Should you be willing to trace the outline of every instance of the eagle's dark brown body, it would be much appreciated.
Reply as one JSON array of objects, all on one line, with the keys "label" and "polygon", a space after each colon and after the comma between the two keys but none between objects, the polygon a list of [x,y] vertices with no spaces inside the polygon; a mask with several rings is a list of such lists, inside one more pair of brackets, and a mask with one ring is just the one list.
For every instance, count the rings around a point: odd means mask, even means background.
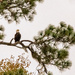
[{"label": "eagle's dark brown body", "polygon": [[16,42],[20,41],[21,35],[19,32],[16,32],[15,37],[14,36],[15,42]]}]

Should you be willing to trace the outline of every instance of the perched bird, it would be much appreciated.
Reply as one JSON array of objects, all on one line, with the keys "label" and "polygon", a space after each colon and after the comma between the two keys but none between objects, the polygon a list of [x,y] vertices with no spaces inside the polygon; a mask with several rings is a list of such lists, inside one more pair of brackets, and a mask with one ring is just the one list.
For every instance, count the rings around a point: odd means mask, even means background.
[{"label": "perched bird", "polygon": [[15,42],[16,42],[20,41],[21,37],[21,35],[19,31],[19,28],[18,30],[17,28],[16,33],[14,37]]}]

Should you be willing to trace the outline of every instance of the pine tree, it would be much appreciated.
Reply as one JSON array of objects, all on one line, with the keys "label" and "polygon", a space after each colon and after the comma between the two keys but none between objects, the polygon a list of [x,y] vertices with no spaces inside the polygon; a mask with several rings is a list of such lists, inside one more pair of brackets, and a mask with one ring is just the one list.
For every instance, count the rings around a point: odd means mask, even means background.
[{"label": "pine tree", "polygon": [[[69,51],[70,46],[75,44],[75,33],[73,27],[70,25],[68,25],[64,22],[60,22],[60,26],[56,27],[55,26],[50,24],[44,31],[40,31],[38,36],[36,36],[34,37],[34,41],[28,40],[22,40],[15,44],[16,43],[6,42],[0,41],[0,44],[5,45],[18,47],[17,48],[25,49],[23,50],[27,51],[29,49],[31,53],[33,58],[38,61],[40,66],[42,67],[40,68],[42,69],[37,69],[39,74],[40,72],[40,70],[45,74],[45,73],[51,75],[51,73],[48,73],[47,65],[52,65],[56,66],[59,70],[64,71],[62,70],[70,68],[72,64],[70,60],[68,58],[69,54],[68,49]],[[20,18],[24,17],[28,20],[32,20],[34,13],[35,15],[35,11],[34,7],[36,6],[36,2],[39,1],[43,1],[41,0],[4,0],[0,1],[0,13],[3,17],[4,15],[4,18],[8,20],[8,22],[10,22],[14,21],[18,22]],[[4,32],[3,34],[4,29],[1,25],[0,27],[0,39],[1,41],[4,37]],[[31,43],[27,46],[22,42],[28,42]],[[17,46],[17,44],[19,44],[22,46]]]},{"label": "pine tree", "polygon": [[[52,65],[57,66],[58,69],[62,71],[65,69],[71,68],[70,67],[72,64],[70,60],[68,58],[69,54],[68,50],[70,47],[70,46],[75,44],[75,33],[73,27],[69,25],[65,25],[67,24],[64,22],[60,22],[60,26],[56,27],[50,24],[48,28],[47,27],[44,31],[40,31],[38,36],[34,37],[34,38],[36,45],[35,43],[33,47],[33,45],[31,46],[33,51],[34,51],[32,54],[33,58],[37,59],[40,65],[41,64],[43,66],[44,70],[44,72],[48,73],[47,70],[46,65]],[[35,45],[35,49],[34,47]]]},{"label": "pine tree", "polygon": [[[60,26],[56,27],[50,24],[44,31],[40,31],[38,36],[36,36],[34,37],[34,41],[26,40],[22,40],[15,44],[16,43],[10,43],[9,41],[9,43],[1,41],[0,40],[0,44],[5,45],[18,47],[17,48],[25,49],[23,50],[27,51],[29,49],[31,53],[33,58],[38,61],[38,62],[41,67],[39,70],[37,67],[38,74],[39,73],[40,75],[40,70],[45,74],[46,72],[48,75],[48,71],[47,66],[50,65],[56,66],[60,71],[63,71],[64,69],[68,69],[70,68],[72,64],[70,60],[68,59],[69,53],[69,51],[68,51],[70,47],[70,46],[75,44],[75,33],[73,27],[69,25],[65,25],[67,24],[63,22],[60,22]],[[29,42],[29,45],[28,46],[23,43],[24,42]],[[16,45],[19,44],[23,47],[18,46]],[[1,40],[3,37],[3,35],[1,35]],[[0,30],[4,30],[2,27]]]},{"label": "pine tree", "polygon": [[4,18],[8,20],[8,22],[13,22],[14,21],[19,22],[20,18],[25,18],[27,20],[31,21],[33,18],[34,14],[36,14],[35,10],[36,2],[41,2],[44,0],[1,0],[0,3],[0,13]]}]

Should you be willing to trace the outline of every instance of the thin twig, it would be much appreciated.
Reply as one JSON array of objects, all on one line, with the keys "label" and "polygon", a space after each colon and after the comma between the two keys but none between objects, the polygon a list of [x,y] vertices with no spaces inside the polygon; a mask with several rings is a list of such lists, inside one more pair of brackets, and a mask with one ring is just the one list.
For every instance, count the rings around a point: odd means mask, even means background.
[{"label": "thin twig", "polygon": [[44,63],[42,61],[43,68],[44,66],[44,70],[47,74],[47,69]]},{"label": "thin twig", "polygon": [[14,39],[13,37],[10,41],[11,44]]}]

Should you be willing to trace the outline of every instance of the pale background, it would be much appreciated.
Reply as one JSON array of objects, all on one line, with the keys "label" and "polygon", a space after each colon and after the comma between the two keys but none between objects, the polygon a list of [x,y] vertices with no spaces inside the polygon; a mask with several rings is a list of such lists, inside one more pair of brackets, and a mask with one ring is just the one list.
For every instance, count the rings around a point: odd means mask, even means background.
[{"label": "pale background", "polygon": [[[58,26],[60,22],[60,21],[64,21],[65,23],[69,25],[70,24],[75,30],[75,0],[44,0],[44,2],[39,4],[38,2],[37,5],[36,9],[37,15],[34,16],[34,20],[31,22],[29,22],[23,19],[21,20],[20,24],[16,24],[15,22],[10,24],[8,24],[8,22],[6,20],[2,19],[0,19],[0,25],[3,25],[5,28],[5,32],[4,32],[6,35],[4,41],[8,42],[12,39],[10,38],[13,38],[16,31],[16,29],[20,29],[20,32],[22,36],[21,41],[22,39],[29,40],[33,40],[33,37],[37,35],[40,30],[44,30],[47,26],[48,27],[49,24],[54,24],[52,25]],[[55,67],[51,67],[51,71],[55,73],[52,74],[57,75],[75,75],[75,45],[71,47],[69,51],[69,58],[72,62],[72,67],[68,70],[64,70],[66,71],[61,72]],[[1,45],[0,48],[0,59],[4,58],[9,57],[12,55],[14,55],[16,58],[19,54],[20,55],[25,52],[24,51],[24,50],[16,48],[16,47],[5,46]],[[37,62],[30,57],[29,57],[31,60],[32,61],[30,71],[35,71],[35,67],[37,66]],[[28,56],[30,55],[29,53]]]}]

